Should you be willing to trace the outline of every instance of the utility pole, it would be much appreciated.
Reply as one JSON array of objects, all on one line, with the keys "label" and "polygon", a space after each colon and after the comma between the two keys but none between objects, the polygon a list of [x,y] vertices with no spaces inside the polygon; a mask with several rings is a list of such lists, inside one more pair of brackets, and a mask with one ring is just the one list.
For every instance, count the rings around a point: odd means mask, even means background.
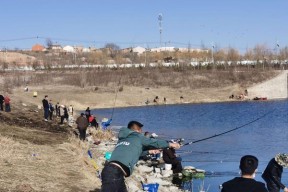
[{"label": "utility pole", "polygon": [[214,60],[214,50],[215,46],[216,45],[212,44],[211,55],[212,53],[212,63],[214,70],[216,68]]},{"label": "utility pole", "polygon": [[158,16],[159,27],[160,39],[160,47],[162,47],[162,33],[163,29],[162,26],[163,16],[161,12]]}]

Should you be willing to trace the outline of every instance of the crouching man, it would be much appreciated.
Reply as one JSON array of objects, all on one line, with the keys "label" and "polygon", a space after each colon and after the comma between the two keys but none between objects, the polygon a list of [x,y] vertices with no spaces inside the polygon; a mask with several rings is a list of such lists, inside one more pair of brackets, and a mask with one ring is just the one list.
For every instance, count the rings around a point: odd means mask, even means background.
[{"label": "crouching man", "polygon": [[[136,121],[132,121],[128,123],[128,128],[123,128],[120,130],[118,138],[119,140],[113,152],[109,162],[104,168],[101,175],[102,179],[102,185],[101,192],[128,192],[125,183],[125,177],[128,177],[132,174],[134,167],[138,161],[140,156],[143,155],[143,148],[147,148],[162,149],[170,147],[172,148],[179,149],[180,145],[177,143],[168,143],[167,141],[163,140],[154,139],[145,137],[142,133],[142,129],[143,125]],[[145,153],[155,154],[159,153],[159,150],[150,150]]]},{"label": "crouching man", "polygon": [[265,189],[265,184],[254,180],[255,176],[258,166],[258,159],[254,156],[249,155],[242,157],[240,163],[241,177],[237,177],[223,184],[221,192],[268,192],[266,188]]}]

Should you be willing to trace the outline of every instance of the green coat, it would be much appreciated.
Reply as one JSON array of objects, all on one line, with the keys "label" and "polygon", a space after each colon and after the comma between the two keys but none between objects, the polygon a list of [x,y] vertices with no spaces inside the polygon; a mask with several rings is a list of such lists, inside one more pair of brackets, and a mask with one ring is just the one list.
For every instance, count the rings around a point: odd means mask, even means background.
[{"label": "green coat", "polygon": [[143,149],[148,147],[150,148],[161,149],[169,147],[169,143],[167,141],[163,140],[153,139],[145,137],[144,135],[134,131],[127,128],[121,128],[119,134],[118,138],[119,140],[112,154],[110,161],[117,161],[121,163],[126,166],[130,170],[130,174],[132,174],[134,167],[138,161],[140,156],[143,155]]}]

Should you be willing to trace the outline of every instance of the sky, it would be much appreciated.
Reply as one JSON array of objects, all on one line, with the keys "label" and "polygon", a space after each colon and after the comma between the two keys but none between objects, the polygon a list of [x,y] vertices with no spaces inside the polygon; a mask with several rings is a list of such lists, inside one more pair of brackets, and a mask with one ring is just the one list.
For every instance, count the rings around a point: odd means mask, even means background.
[{"label": "sky", "polygon": [[233,47],[243,51],[258,44],[265,44],[271,48],[275,47],[277,43],[282,47],[288,46],[288,0],[187,0],[66,0],[2,0],[0,4],[0,49],[7,48],[11,49],[16,48],[29,49],[35,43],[45,44],[46,39],[50,38],[54,43],[65,45],[77,45],[103,47],[105,43],[114,42],[123,48],[139,46],[148,47],[160,47],[158,16],[161,12],[163,20],[162,46],[189,47],[211,47],[215,44],[218,48]]}]

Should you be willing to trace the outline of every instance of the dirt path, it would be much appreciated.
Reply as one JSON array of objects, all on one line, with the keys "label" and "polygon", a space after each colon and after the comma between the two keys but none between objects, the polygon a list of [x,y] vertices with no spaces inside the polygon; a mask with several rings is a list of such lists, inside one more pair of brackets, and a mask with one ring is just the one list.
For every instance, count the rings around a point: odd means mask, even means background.
[{"label": "dirt path", "polygon": [[272,79],[256,85],[248,89],[249,93],[249,96],[251,99],[255,97],[266,97],[269,99],[282,99],[287,98],[287,79],[288,71],[283,71],[281,74]]}]

